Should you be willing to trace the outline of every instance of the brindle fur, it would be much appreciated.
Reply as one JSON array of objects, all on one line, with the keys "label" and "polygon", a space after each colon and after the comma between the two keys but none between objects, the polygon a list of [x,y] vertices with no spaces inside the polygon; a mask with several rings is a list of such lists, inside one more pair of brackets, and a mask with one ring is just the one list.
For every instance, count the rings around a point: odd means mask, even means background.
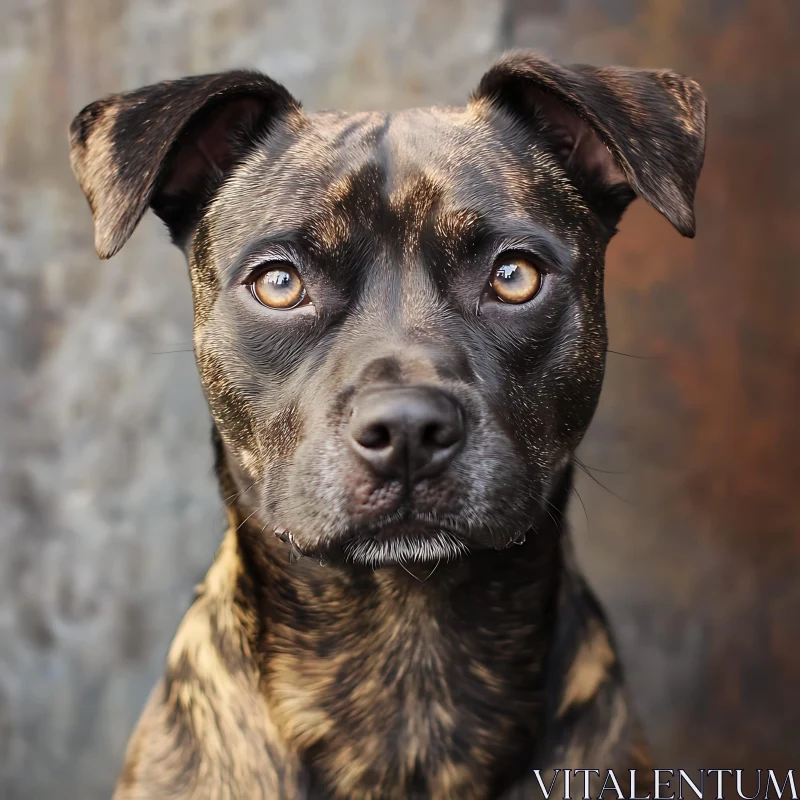
[{"label": "brindle fur", "polygon": [[[219,553],[173,641],[164,676],[155,688],[129,745],[115,799],[439,798],[520,800],[540,795],[532,770],[578,769],[647,768],[648,760],[605,618],[574,564],[564,526],[574,454],[598,402],[606,345],[601,279],[605,248],[625,207],[636,194],[646,198],[685,235],[694,235],[693,196],[703,157],[706,104],[696,83],[670,72],[559,66],[530,52],[509,55],[489,71],[467,106],[380,114],[305,113],[284,88],[258,73],[234,72],[163,83],[94,103],[79,114],[71,127],[73,167],[93,209],[98,254],[108,258],[122,246],[149,205],[162,218],[189,261],[195,311],[195,353],[214,422],[218,477],[231,523]],[[464,450],[443,475],[408,487],[377,478],[349,456],[343,433],[353,397],[374,384],[443,386],[461,402],[470,428]],[[425,522],[455,530],[472,551],[465,558],[427,563],[348,564],[347,543],[377,520],[420,531]],[[314,303],[311,313],[259,311],[241,283],[242,263],[277,243],[298,253]],[[552,266],[544,299],[512,310],[479,305],[491,246],[537,247]]]}]

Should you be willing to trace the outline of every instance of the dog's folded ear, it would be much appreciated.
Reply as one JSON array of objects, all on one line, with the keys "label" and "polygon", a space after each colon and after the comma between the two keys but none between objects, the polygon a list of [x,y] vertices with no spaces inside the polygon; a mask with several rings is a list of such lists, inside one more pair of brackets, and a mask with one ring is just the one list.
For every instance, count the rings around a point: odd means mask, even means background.
[{"label": "dog's folded ear", "polygon": [[484,101],[509,112],[525,123],[538,126],[580,191],[601,218],[612,230],[625,207],[636,194],[644,198],[668,219],[682,235],[692,237],[695,231],[694,194],[705,154],[706,100],[697,82],[672,72],[584,66],[562,66],[531,52],[509,53],[485,74],[473,96],[472,103]]},{"label": "dog's folded ear", "polygon": [[258,72],[233,71],[168,81],[91,103],[76,116],[70,126],[71,160],[73,170],[89,202],[95,221],[95,247],[100,258],[110,258],[124,245],[149,205],[167,223],[174,241],[180,245],[196,221],[200,210],[234,165],[273,121],[292,113],[300,114],[300,104],[280,85]]}]

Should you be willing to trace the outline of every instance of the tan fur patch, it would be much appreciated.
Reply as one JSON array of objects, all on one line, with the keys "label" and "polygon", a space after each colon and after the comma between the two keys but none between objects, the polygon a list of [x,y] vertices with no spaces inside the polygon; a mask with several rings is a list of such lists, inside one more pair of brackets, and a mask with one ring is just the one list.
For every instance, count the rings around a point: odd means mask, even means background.
[{"label": "tan fur patch", "polygon": [[614,664],[616,659],[606,631],[598,623],[593,621],[578,649],[568,672],[562,699],[559,709],[559,716],[563,716],[566,711],[572,707],[583,704],[592,698],[602,684],[606,681],[610,667]]},{"label": "tan fur patch", "polygon": [[[115,800],[141,800],[157,797],[178,797],[194,800],[285,797],[294,796],[300,769],[281,739],[259,687],[259,678],[246,636],[256,621],[233,601],[241,564],[233,526],[228,532],[211,569],[199,590],[200,594],[183,621],[169,651],[167,677],[170,688],[165,696],[165,681],[157,684],[129,745]],[[234,664],[223,656],[221,640],[239,656]],[[183,727],[176,729],[175,718],[183,719]]]},{"label": "tan fur patch", "polygon": [[71,137],[70,161],[75,175],[88,200],[95,219],[95,248],[99,257],[105,259],[113,255],[115,243],[113,233],[122,224],[129,202],[120,190],[114,190],[117,185],[115,178],[118,168],[114,158],[112,133],[117,116],[122,107],[110,104],[103,107],[99,116],[91,119],[91,126],[83,139],[74,131]]}]

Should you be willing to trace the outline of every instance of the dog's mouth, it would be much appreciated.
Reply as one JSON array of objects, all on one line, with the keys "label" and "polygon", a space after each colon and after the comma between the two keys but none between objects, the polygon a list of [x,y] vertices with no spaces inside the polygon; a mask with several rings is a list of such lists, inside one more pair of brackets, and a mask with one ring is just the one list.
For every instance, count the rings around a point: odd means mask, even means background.
[{"label": "dog's mouth", "polygon": [[[475,550],[484,550],[487,546],[474,538],[466,528],[451,521],[414,515],[397,514],[360,527],[347,530],[332,543],[307,550],[299,545],[291,531],[279,526],[274,529],[275,535],[282,541],[290,545],[289,561],[293,562],[304,556],[313,558],[322,564],[331,563],[349,564],[374,568],[406,564],[435,566],[442,563],[448,563],[466,558]],[[503,544],[494,548],[499,549],[525,543],[527,533],[519,532],[504,538]]]}]

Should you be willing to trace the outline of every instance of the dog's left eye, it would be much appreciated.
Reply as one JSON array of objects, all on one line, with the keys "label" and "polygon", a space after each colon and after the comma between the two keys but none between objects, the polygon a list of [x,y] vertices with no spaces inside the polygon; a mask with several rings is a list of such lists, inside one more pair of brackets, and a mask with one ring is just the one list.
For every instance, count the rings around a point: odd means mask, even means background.
[{"label": "dog's left eye", "polygon": [[513,304],[521,304],[527,302],[535,297],[541,287],[542,275],[537,266],[527,259],[514,255],[506,255],[498,259],[493,270],[489,285],[492,291],[501,302]]},{"label": "dog's left eye", "polygon": [[308,302],[306,289],[297,271],[291,264],[280,262],[271,265],[259,274],[250,285],[253,295],[261,304],[270,308],[286,310],[295,308]]}]

